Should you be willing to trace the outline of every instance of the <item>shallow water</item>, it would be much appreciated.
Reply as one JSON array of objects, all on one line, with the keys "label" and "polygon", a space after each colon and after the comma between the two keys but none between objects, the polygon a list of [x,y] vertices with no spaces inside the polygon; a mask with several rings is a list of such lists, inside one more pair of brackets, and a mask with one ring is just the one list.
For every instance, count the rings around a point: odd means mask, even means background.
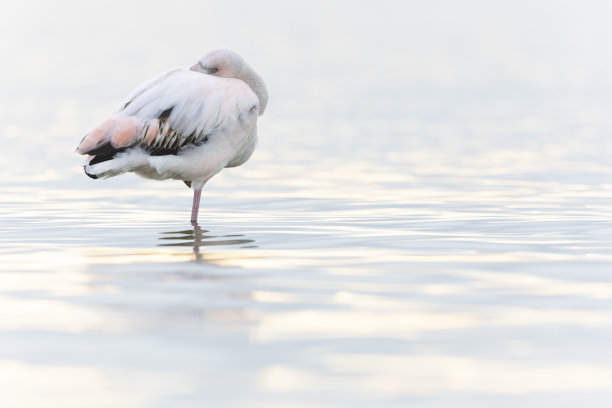
[{"label": "shallow water", "polygon": [[[473,2],[463,8],[446,1],[394,10],[392,4],[316,3],[295,10],[274,1],[255,10],[250,3],[236,2],[237,15],[217,4],[180,3],[194,13],[147,2],[146,18],[128,26],[144,5],[122,5],[122,12],[62,2],[52,8],[35,2],[14,7],[2,30],[20,41],[3,45],[3,54],[23,64],[3,66],[0,129],[2,139],[0,189],[0,399],[4,407],[342,407],[607,406],[612,399],[612,239],[612,150],[607,90],[612,89],[610,52],[594,46],[611,31],[601,18],[605,2],[578,9],[546,2],[502,8]],[[270,107],[260,121],[260,146],[246,165],[220,173],[204,189],[198,226],[188,224],[192,193],[181,183],[148,181],[129,175],[103,181],[86,178],[73,151],[83,133],[106,117],[125,93],[142,80],[177,63],[187,63],[220,43],[238,49],[264,75],[272,94]],[[169,27],[136,45],[123,40],[162,19]],[[97,35],[111,17],[118,21],[115,30]],[[263,21],[256,38],[248,34],[255,21]],[[61,14],[68,7],[77,19]]]}]

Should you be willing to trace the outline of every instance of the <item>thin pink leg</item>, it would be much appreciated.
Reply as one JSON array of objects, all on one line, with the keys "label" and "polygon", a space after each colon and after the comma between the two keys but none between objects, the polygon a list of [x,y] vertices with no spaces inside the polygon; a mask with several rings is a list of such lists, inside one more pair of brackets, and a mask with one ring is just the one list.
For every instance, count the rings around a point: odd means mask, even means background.
[{"label": "thin pink leg", "polygon": [[201,193],[201,189],[197,190],[194,190],[193,201],[192,211],[191,216],[191,222],[193,223],[197,222],[197,219],[200,201]]}]

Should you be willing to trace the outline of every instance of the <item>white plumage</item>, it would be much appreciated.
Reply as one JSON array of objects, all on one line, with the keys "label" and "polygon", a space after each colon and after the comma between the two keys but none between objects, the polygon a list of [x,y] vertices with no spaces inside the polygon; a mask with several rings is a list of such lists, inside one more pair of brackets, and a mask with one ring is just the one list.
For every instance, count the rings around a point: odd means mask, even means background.
[{"label": "white plumage", "polygon": [[247,161],[256,146],[257,138],[257,117],[264,112],[268,98],[266,87],[260,76],[237,54],[230,50],[222,49],[211,52],[191,67],[176,68],[161,74],[135,89],[120,105],[116,112],[111,117],[85,136],[77,149],[79,153],[88,155],[84,168],[87,175],[93,178],[103,178],[115,176],[127,172],[134,172],[147,178],[182,180],[195,191],[192,212],[192,221],[196,222],[201,190],[207,181],[225,167],[236,167]]}]

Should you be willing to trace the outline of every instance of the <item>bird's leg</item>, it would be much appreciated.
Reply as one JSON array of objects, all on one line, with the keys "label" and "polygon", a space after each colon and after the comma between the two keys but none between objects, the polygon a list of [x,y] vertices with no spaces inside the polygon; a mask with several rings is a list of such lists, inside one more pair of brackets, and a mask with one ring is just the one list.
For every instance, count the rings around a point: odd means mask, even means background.
[{"label": "bird's leg", "polygon": [[200,201],[201,193],[201,189],[197,189],[199,190],[194,190],[193,201],[192,211],[191,216],[191,220],[192,224],[197,223],[197,219]]}]

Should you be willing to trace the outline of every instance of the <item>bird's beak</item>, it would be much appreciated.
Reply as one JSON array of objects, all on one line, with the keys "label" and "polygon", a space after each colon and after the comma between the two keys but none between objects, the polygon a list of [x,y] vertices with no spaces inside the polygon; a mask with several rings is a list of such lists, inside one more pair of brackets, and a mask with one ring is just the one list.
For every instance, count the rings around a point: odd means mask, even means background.
[{"label": "bird's beak", "polygon": [[190,70],[197,72],[203,73],[207,73],[205,68],[201,62],[199,61],[190,67]]}]

